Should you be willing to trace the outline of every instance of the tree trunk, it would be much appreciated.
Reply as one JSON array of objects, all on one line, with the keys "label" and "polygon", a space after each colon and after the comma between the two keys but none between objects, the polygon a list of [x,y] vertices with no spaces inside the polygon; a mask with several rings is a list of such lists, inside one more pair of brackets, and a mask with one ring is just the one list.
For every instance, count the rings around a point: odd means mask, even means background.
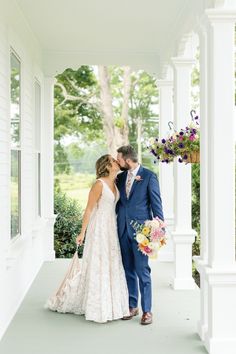
[{"label": "tree trunk", "polygon": [[105,66],[98,66],[98,72],[100,84],[100,88],[101,106],[103,114],[103,127],[107,140],[108,149],[108,153],[114,156],[116,153],[117,148],[115,138],[115,132],[114,119],[112,103],[112,99],[109,81],[108,68]]},{"label": "tree trunk", "polygon": [[122,131],[123,143],[124,145],[128,145],[129,143],[129,135],[128,120],[129,106],[129,102],[131,86],[131,68],[127,66],[125,67],[124,68],[124,89],[123,98],[122,115],[121,115],[124,121],[124,125]]},{"label": "tree trunk", "polygon": [[131,85],[131,71],[130,67],[124,67],[124,84],[122,112],[122,118],[124,122],[123,126],[124,127],[120,128],[115,125],[113,108],[112,103],[112,97],[109,78],[108,69],[106,66],[98,66],[98,73],[100,84],[100,88],[101,106],[103,114],[103,124],[104,130],[107,140],[108,148],[108,152],[115,157],[117,152],[117,148],[123,145],[129,144],[128,133],[129,133],[128,124],[128,120],[129,100]]},{"label": "tree trunk", "polygon": [[142,121],[140,117],[138,117],[137,122],[137,137],[138,153],[138,160],[141,165],[142,163],[142,152],[141,139],[142,125]]}]

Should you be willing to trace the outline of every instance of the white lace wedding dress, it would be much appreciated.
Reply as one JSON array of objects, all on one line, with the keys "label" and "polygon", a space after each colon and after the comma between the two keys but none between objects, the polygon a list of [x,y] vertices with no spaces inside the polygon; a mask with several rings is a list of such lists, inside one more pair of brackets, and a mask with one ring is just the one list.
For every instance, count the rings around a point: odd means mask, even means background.
[{"label": "white lace wedding dress", "polygon": [[70,263],[67,273],[58,289],[47,301],[44,307],[54,311],[65,313],[84,314],[86,319],[89,320],[102,323],[129,315],[128,291],[121,255],[117,231],[115,207],[119,197],[119,192],[116,186],[116,197],[105,181],[99,179],[103,185],[102,195],[92,213],[90,219],[87,229],[84,247],[81,269],[80,269],[78,257],[76,252]]}]

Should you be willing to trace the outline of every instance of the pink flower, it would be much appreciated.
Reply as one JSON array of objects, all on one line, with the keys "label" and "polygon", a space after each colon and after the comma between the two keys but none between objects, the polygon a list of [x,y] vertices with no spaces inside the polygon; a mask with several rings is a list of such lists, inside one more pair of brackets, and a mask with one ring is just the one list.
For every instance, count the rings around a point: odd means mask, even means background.
[{"label": "pink flower", "polygon": [[152,250],[147,246],[145,246],[144,249],[144,251],[148,254],[152,253]]},{"label": "pink flower", "polygon": [[153,241],[157,241],[159,238],[163,237],[164,233],[162,229],[157,229],[152,232],[151,233],[151,240]]},{"label": "pink flower", "polygon": [[189,139],[190,141],[194,141],[195,139],[195,135],[190,135]]},{"label": "pink flower", "polygon": [[183,141],[183,136],[179,136],[179,140],[182,141]]},{"label": "pink flower", "polygon": [[135,176],[135,180],[138,181],[142,180],[141,176],[140,175],[136,175],[138,176]]}]

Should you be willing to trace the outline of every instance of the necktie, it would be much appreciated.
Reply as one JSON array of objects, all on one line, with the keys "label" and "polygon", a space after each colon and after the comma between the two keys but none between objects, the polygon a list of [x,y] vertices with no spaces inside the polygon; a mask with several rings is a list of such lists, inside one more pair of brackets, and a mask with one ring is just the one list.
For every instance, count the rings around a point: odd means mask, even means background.
[{"label": "necktie", "polygon": [[129,195],[131,188],[131,184],[133,175],[131,171],[129,171],[128,174],[128,176],[126,184],[126,193],[128,199]]}]

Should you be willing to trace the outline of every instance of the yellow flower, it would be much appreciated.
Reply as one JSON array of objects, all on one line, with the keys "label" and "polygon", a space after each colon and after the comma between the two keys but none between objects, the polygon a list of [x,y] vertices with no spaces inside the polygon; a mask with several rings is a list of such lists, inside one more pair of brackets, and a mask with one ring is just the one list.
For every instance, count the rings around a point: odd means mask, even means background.
[{"label": "yellow flower", "polygon": [[148,227],[144,227],[142,231],[142,232],[146,237],[150,232],[150,228]]},{"label": "yellow flower", "polygon": [[141,243],[143,246],[147,246],[149,244],[149,240],[145,237]]}]

